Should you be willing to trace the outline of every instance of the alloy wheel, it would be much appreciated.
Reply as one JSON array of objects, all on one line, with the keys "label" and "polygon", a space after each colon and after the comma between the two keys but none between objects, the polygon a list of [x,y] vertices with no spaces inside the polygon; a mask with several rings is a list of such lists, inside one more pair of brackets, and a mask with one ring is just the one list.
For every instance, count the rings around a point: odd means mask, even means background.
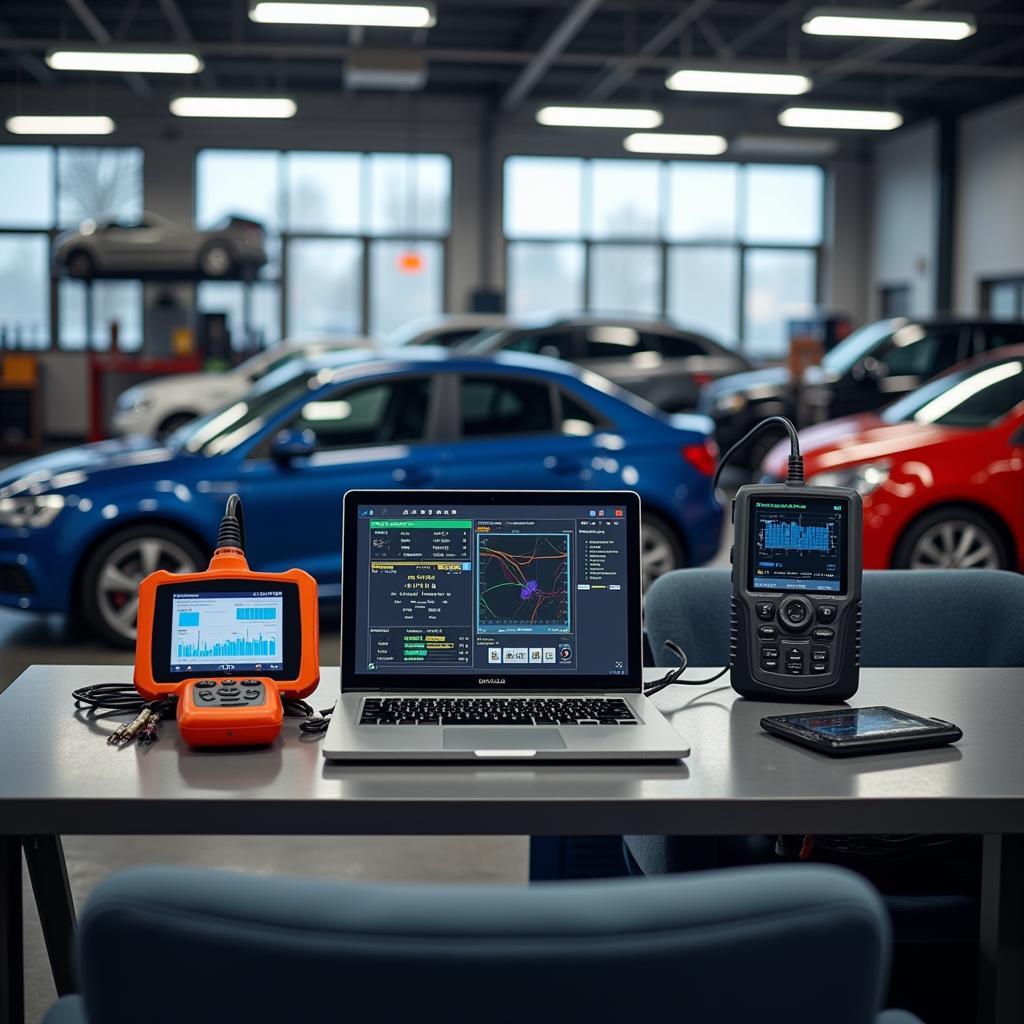
[{"label": "alloy wheel", "polygon": [[909,562],[912,569],[962,569],[971,568],[1000,569],[999,551],[991,536],[978,524],[965,520],[954,519],[934,525],[921,534],[911,550]]}]

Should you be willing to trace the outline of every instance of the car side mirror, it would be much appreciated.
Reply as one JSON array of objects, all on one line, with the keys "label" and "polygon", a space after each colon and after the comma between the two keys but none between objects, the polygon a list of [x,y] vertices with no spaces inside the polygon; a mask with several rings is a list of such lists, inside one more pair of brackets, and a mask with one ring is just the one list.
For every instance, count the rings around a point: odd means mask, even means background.
[{"label": "car side mirror", "polygon": [[313,430],[307,428],[300,430],[283,429],[274,437],[271,448],[271,453],[274,459],[280,462],[290,462],[295,459],[311,456],[317,450],[317,437]]}]

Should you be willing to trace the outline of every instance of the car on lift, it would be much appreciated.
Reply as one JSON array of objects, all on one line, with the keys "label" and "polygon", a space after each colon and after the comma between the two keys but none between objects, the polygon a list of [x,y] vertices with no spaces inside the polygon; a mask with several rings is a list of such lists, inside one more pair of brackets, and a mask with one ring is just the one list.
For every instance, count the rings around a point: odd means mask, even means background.
[{"label": "car on lift", "polygon": [[266,237],[263,225],[246,218],[231,215],[209,231],[179,225],[155,213],[145,212],[136,222],[124,224],[113,219],[85,220],[74,230],[64,232],[56,237],[53,259],[57,272],[85,280],[96,278],[233,279],[254,279],[259,269],[267,263]]},{"label": "car on lift", "polygon": [[[865,569],[985,568],[1024,571],[1024,345],[993,351],[957,367],[882,410],[818,425],[799,432],[808,483],[856,487],[864,497],[863,557]],[[769,479],[784,479],[789,448],[786,441],[773,449],[763,467]]]},{"label": "car on lift", "polygon": [[269,373],[297,358],[312,358],[328,351],[372,347],[371,339],[359,337],[288,339],[257,353],[229,370],[164,375],[128,388],[116,398],[112,419],[113,433],[120,435],[141,434],[161,440],[186,423],[224,404],[241,398],[257,382]]},{"label": "car on lift", "polygon": [[289,362],[263,378],[245,396],[179,429],[162,445],[138,436],[55,452],[0,470],[0,605],[30,610],[81,613],[92,635],[125,646],[134,640],[138,581],[157,568],[189,573],[205,566],[228,492],[240,492],[246,509],[247,552],[253,568],[275,571],[298,565],[314,575],[325,598],[339,595],[341,499],[347,488],[527,489],[636,490],[643,500],[641,560],[646,583],[669,569],[708,562],[719,548],[722,513],[711,486],[716,460],[710,420],[693,414],[668,415],[593,374],[546,358],[513,354],[490,357],[454,354],[435,347],[375,353],[335,352]]},{"label": "car on lift", "polygon": [[[897,318],[870,323],[853,332],[826,353],[820,366],[807,367],[798,388],[794,388],[787,365],[771,366],[719,380],[703,390],[697,410],[711,416],[716,424],[716,437],[723,453],[759,421],[770,415],[785,415],[802,426],[881,408],[962,361],[1003,345],[1024,343],[1024,323],[971,318],[923,320]],[[761,435],[736,454],[735,463],[755,470],[776,442],[774,436]]]},{"label": "car on lift", "polygon": [[704,385],[723,376],[750,370],[752,365],[744,355],[697,332],[686,330],[664,320],[645,320],[627,316],[595,315],[566,318],[525,319],[502,329],[486,331],[461,343],[460,349],[482,354],[505,351],[534,353],[556,357],[589,369],[669,412],[692,410],[697,404],[699,391]]}]

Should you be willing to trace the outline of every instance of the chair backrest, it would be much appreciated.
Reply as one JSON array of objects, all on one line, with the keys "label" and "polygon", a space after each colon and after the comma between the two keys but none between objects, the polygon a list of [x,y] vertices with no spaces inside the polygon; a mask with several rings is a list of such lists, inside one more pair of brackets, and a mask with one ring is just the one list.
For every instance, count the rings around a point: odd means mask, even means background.
[{"label": "chair backrest", "polygon": [[[1024,666],[1024,575],[994,570],[888,570],[864,572],[863,586],[862,665],[870,667],[1009,667]],[[729,611],[731,587],[728,569],[687,569],[668,573],[656,580],[645,598],[645,622],[651,648],[658,665],[674,665],[677,660],[663,648],[664,639],[672,639],[685,650],[693,666],[723,666],[729,658]]]},{"label": "chair backrest", "polygon": [[802,865],[753,868],[661,879],[509,886],[429,886],[354,884],[245,876],[204,870],[169,868],[134,869],[106,880],[90,898],[80,920],[78,951],[88,1024],[194,1024],[315,1022],[431,1020],[451,1024],[537,1020],[618,1024],[635,1020],[678,1020],[701,1024],[789,1024],[795,1019],[819,1019],[825,1006],[830,1024],[869,1024],[884,998],[890,952],[889,922],[878,894],[856,875],[834,867]]}]

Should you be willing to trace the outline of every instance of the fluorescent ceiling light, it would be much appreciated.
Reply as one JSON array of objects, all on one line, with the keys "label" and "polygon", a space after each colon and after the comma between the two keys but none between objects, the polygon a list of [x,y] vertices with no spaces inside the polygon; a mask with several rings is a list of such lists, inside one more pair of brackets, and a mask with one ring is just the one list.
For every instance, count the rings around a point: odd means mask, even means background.
[{"label": "fluorescent ceiling light", "polygon": [[802,27],[805,33],[814,35],[939,40],[962,40],[977,31],[974,16],[967,14],[935,13],[927,12],[918,14],[903,8],[896,10],[853,9],[824,7],[811,9],[805,16]]},{"label": "fluorescent ceiling light", "polygon": [[436,22],[434,6],[427,4],[372,4],[317,2],[291,2],[287,0],[257,0],[250,6],[249,17],[255,22],[277,24],[306,24],[418,28],[432,27]]},{"label": "fluorescent ceiling light", "polygon": [[115,124],[111,117],[95,115],[81,116],[45,115],[40,116],[26,115],[10,116],[6,122],[6,129],[13,134],[26,135],[106,135],[114,132]]},{"label": "fluorescent ceiling light", "polygon": [[667,88],[678,91],[784,95],[800,95],[810,90],[812,84],[810,79],[803,74],[730,71],[693,68],[683,68],[676,71],[665,80]]},{"label": "fluorescent ceiling light", "polygon": [[76,50],[60,49],[49,52],[45,59],[48,66],[56,70],[140,73],[195,74],[204,68],[203,62],[197,54],[190,52],[137,52],[102,50]]},{"label": "fluorescent ceiling light", "polygon": [[659,127],[663,120],[662,114],[654,109],[638,108],[563,106],[545,106],[537,112],[536,119],[539,124],[548,126],[650,129]]},{"label": "fluorescent ceiling light", "polygon": [[903,118],[897,111],[891,110],[846,109],[842,108],[833,109],[809,107],[787,107],[778,116],[779,123],[786,127],[867,130],[889,131],[899,127],[903,124]]},{"label": "fluorescent ceiling light", "polygon": [[633,133],[626,137],[623,144],[626,150],[637,153],[683,154],[690,155],[719,155],[727,149],[726,138],[714,135],[659,133]]},{"label": "fluorescent ceiling light", "polygon": [[297,112],[294,100],[284,97],[245,97],[190,95],[176,97],[170,101],[170,110],[172,114],[182,117],[242,118],[290,118]]}]

